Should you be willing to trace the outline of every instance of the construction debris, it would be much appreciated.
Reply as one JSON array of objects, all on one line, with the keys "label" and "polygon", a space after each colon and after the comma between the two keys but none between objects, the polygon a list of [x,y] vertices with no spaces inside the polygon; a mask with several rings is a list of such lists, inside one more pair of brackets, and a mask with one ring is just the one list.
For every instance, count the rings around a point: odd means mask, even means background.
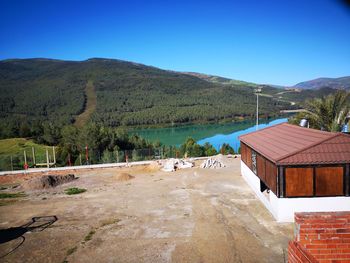
[{"label": "construction debris", "polygon": [[163,166],[162,171],[168,172],[172,172],[176,170],[177,169],[181,169],[190,168],[194,166],[195,165],[191,162],[186,161],[179,159],[170,159],[166,161]]},{"label": "construction debris", "polygon": [[222,168],[226,166],[220,161],[216,159],[210,158],[209,158],[203,162],[200,166],[200,168],[213,169]]}]

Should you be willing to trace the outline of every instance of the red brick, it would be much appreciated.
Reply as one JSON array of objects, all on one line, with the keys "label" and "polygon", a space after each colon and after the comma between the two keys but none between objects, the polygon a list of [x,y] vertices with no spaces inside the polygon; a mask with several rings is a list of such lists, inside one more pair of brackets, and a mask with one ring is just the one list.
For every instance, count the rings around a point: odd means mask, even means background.
[{"label": "red brick", "polygon": [[333,247],[333,249],[338,248],[338,244],[328,244],[326,245],[328,249],[332,249]]},{"label": "red brick", "polygon": [[336,244],[336,247],[339,248],[350,248],[350,245],[348,244]]},{"label": "red brick", "polygon": [[350,228],[339,228],[341,229],[336,229],[336,233],[350,233]]},{"label": "red brick", "polygon": [[288,253],[289,262],[296,263],[309,262],[336,263],[350,263],[350,212],[323,212],[321,213],[296,213],[295,218],[296,224],[298,224],[297,229],[299,232],[296,236],[296,241],[289,244]]},{"label": "red brick", "polygon": [[[322,249],[329,248],[328,246],[330,245],[322,244],[314,244],[310,243],[312,244],[306,244],[304,247],[307,249]],[[337,245],[331,245],[335,247],[336,249]],[[339,247],[342,248],[347,248],[345,247]]]}]

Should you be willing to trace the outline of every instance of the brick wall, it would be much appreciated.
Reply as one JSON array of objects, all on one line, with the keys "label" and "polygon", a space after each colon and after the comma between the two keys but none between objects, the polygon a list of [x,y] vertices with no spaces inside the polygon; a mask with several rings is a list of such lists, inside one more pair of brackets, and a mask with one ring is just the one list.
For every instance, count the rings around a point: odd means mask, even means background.
[{"label": "brick wall", "polygon": [[288,252],[288,259],[290,263],[308,262],[312,263],[316,262],[327,263],[350,263],[350,212],[326,212],[322,213],[295,213],[295,239],[289,243]]},{"label": "brick wall", "polygon": [[302,245],[295,241],[291,241],[289,242],[288,251],[288,263],[302,263],[300,262],[307,263],[314,263],[318,262]]}]

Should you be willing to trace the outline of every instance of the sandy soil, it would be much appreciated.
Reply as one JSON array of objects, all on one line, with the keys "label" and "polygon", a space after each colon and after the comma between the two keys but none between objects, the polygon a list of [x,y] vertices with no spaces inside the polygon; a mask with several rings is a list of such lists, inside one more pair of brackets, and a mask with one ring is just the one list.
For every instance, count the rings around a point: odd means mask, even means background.
[{"label": "sandy soil", "polygon": [[[20,226],[30,221],[32,217],[49,216],[57,216],[57,221],[45,229],[35,229],[24,234],[25,241],[9,255],[3,256],[15,248],[23,239],[19,238],[0,244],[0,262],[158,262],[286,262],[286,253],[287,245],[293,234],[293,224],[278,224],[255,196],[240,175],[240,160],[223,158],[226,168],[214,170],[198,168],[199,163],[193,168],[167,173],[143,167],[106,169],[85,171],[75,174],[79,179],[49,190],[27,192],[27,196],[19,200],[0,207],[0,229],[7,229]],[[78,187],[88,189],[85,193],[70,196],[63,193],[67,187]],[[126,182],[119,182],[116,178],[122,171],[136,177]],[[20,182],[24,177],[16,178],[16,182]]]}]

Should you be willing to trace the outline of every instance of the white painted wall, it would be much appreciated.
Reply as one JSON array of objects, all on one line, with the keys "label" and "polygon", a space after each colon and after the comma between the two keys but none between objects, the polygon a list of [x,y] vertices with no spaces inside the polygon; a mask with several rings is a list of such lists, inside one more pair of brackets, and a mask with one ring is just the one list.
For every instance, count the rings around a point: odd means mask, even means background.
[{"label": "white painted wall", "polygon": [[260,180],[241,160],[241,174],[244,179],[253,190],[257,196],[278,222],[294,222],[294,212],[321,212],[350,211],[350,197],[321,197],[299,198],[278,198],[271,190],[268,197],[268,199],[264,194],[260,192]]},{"label": "white painted wall", "polygon": [[[242,176],[244,179],[253,190],[254,192],[260,200],[276,219],[278,215],[278,212],[275,208],[274,209],[273,203],[271,203],[267,197],[260,191],[260,180],[249,168],[242,160],[241,162],[241,172]],[[272,192],[270,190],[270,195],[269,197],[271,201],[271,194]]]}]

